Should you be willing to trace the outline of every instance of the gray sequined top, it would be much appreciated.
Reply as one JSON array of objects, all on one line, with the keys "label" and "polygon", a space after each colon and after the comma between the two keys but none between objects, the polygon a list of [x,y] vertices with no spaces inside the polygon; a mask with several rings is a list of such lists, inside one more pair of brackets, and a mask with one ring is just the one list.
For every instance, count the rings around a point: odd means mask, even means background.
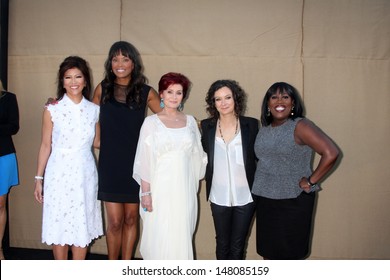
[{"label": "gray sequined top", "polygon": [[257,136],[255,144],[255,153],[259,160],[257,166],[252,192],[255,195],[273,199],[284,199],[295,198],[301,194],[302,190],[299,186],[299,182],[301,178],[310,176],[312,172],[311,165],[313,155],[313,151],[308,145],[298,145],[294,139],[294,133],[297,123],[303,118],[298,118],[294,120],[290,119],[280,126],[274,127],[270,125],[265,127],[261,127]]}]

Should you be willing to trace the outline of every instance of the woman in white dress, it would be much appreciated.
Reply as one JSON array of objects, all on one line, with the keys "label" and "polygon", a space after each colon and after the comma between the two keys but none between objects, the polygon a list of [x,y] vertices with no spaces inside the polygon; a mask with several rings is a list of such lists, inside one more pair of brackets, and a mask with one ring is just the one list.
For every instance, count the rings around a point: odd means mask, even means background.
[{"label": "woman in white dress", "polygon": [[46,107],[43,114],[42,139],[38,157],[37,175],[35,177],[35,188],[34,195],[36,200],[43,205],[42,242],[52,245],[54,259],[68,259],[68,251],[71,247],[72,259],[85,259],[88,246],[92,240],[103,234],[101,205],[97,198],[97,173],[95,161],[92,151],[92,145],[99,147],[99,107],[89,101],[91,89],[90,75],[87,63],[84,59],[76,56],[69,56],[61,63],[58,75],[57,100],[56,104],[51,104]]},{"label": "woman in white dress", "polygon": [[184,75],[177,73],[168,73],[161,77],[159,84],[162,111],[146,118],[141,129],[135,160],[133,177],[140,185],[141,206],[140,210],[143,226],[140,249],[143,259],[150,260],[194,260],[193,245],[193,236],[197,220],[198,210],[197,194],[200,180],[204,177],[205,169],[207,162],[207,156],[204,152],[201,144],[199,128],[194,117],[181,112],[182,107],[190,86],[190,81]]}]

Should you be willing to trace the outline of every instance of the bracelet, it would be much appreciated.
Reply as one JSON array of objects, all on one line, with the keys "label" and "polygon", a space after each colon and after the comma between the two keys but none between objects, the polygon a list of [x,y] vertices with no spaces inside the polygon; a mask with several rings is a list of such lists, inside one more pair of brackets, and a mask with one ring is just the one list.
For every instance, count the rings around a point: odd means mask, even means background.
[{"label": "bracelet", "polygon": [[151,192],[149,191],[145,192],[142,192],[140,196],[142,197],[145,196],[151,195]]},{"label": "bracelet", "polygon": [[307,179],[309,187],[310,185],[310,190],[311,192],[315,191],[318,185],[317,183],[313,183],[310,181],[310,177],[312,176],[309,176]]},{"label": "bracelet", "polygon": [[42,180],[45,178],[42,176],[35,176],[35,178],[34,176],[35,180]]},{"label": "bracelet", "polygon": [[311,179],[311,177],[310,175],[307,179],[309,185],[312,187],[317,185],[317,183],[312,183],[310,179]]}]

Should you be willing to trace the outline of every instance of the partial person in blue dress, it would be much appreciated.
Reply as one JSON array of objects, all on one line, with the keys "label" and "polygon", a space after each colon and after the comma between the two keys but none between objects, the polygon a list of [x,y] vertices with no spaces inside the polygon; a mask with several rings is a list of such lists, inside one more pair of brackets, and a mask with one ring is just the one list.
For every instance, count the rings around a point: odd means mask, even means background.
[{"label": "partial person in blue dress", "polygon": [[5,260],[2,247],[2,242],[4,234],[7,216],[6,209],[7,196],[11,187],[19,184],[18,171],[18,165],[17,163],[15,147],[12,140],[12,135],[15,135],[19,130],[19,111],[17,101],[15,94],[5,91],[0,80],[0,156],[0,236],[1,240],[0,259]]}]

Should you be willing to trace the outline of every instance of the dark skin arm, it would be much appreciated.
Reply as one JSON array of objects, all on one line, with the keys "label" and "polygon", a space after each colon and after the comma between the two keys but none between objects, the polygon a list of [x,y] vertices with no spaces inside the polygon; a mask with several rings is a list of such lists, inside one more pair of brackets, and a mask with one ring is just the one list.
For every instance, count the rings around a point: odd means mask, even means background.
[{"label": "dark skin arm", "polygon": [[162,109],[160,106],[160,98],[156,91],[152,88],[151,88],[148,94],[148,100],[147,102],[148,106],[153,113],[157,113],[161,111]]},{"label": "dark skin arm", "polygon": [[102,90],[101,84],[99,83],[97,87],[95,89],[94,94],[92,100],[93,104],[94,102],[95,104],[100,106],[100,105]]},{"label": "dark skin arm", "polygon": [[[333,142],[326,134],[310,121],[306,119],[302,119],[297,125],[295,131],[294,137],[297,144],[302,145],[306,145],[313,149],[316,153],[320,155],[320,160],[318,164],[314,169],[312,174],[310,178],[311,183],[317,183],[323,179],[329,172],[335,164],[340,152],[336,145]],[[300,180],[299,184],[302,189],[307,192],[310,192],[310,186],[308,182],[308,178],[304,177]]]}]

